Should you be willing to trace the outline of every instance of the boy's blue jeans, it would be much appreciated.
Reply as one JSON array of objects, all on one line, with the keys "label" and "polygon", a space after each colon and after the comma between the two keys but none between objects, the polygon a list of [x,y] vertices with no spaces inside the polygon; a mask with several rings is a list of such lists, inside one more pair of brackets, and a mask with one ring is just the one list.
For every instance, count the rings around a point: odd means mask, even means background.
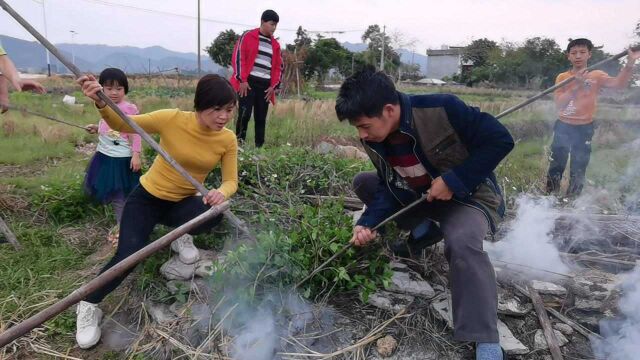
[{"label": "boy's blue jeans", "polygon": [[557,120],[554,126],[554,137],[551,146],[551,156],[547,179],[547,192],[552,193],[557,192],[560,188],[560,184],[569,156],[571,157],[570,168],[570,182],[567,191],[567,196],[578,196],[581,192],[584,185],[586,169],[590,160],[591,148],[591,142],[594,132],[594,124],[577,125],[573,125]]}]

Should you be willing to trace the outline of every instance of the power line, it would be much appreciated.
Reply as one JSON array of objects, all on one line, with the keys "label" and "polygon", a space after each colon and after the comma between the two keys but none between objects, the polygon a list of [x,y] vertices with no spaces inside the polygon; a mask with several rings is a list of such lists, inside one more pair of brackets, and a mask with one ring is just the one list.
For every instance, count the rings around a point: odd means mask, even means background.
[{"label": "power line", "polygon": [[[177,17],[194,20],[197,20],[197,16],[176,13],[139,7],[130,5],[120,4],[102,0],[81,0],[81,1],[107,6],[118,7],[133,10],[162,15]],[[209,18],[200,18],[201,21],[219,24],[249,27],[254,27],[255,25],[220,20]],[[363,32],[365,29],[353,29],[349,30],[304,30],[308,33],[317,33],[340,34],[352,32]],[[298,29],[278,28],[279,31],[283,31],[296,32]]]}]

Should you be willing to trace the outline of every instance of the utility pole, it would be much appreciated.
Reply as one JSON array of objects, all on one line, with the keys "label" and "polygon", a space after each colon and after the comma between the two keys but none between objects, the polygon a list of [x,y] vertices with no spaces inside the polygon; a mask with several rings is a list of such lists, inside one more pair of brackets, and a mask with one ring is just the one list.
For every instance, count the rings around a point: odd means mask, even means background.
[{"label": "utility pole", "polygon": [[74,46],[75,42],[74,41],[75,35],[77,35],[77,32],[73,30],[70,30],[71,36],[71,43],[72,61],[73,65],[75,65],[75,53]]},{"label": "utility pole", "polygon": [[297,95],[299,99],[301,95],[300,89],[300,85],[299,68],[299,62],[297,58],[297,48],[298,47],[294,48],[294,58],[296,69],[296,79],[297,87],[296,85],[297,91]]},{"label": "utility pole", "polygon": [[201,52],[200,39],[200,0],[197,0],[198,9],[197,10],[198,15],[197,26],[197,48],[198,46],[197,55],[197,60],[198,76],[202,75],[201,74],[201,61],[200,50]]},{"label": "utility pole", "polygon": [[354,63],[355,53],[352,53],[351,69],[351,75],[355,74],[354,73]]},{"label": "utility pole", "polygon": [[383,28],[382,36],[381,43],[382,41],[381,50],[380,69],[380,71],[384,71],[384,58],[385,44],[385,40],[386,36],[385,35],[386,29],[386,25],[384,25]]},{"label": "utility pole", "polygon": [[[47,26],[46,17],[45,4],[45,0],[42,0],[42,7],[43,21],[45,37],[48,38]],[[51,76],[51,72],[50,55],[49,50],[45,48],[46,53],[47,67],[47,73],[49,77]]]}]

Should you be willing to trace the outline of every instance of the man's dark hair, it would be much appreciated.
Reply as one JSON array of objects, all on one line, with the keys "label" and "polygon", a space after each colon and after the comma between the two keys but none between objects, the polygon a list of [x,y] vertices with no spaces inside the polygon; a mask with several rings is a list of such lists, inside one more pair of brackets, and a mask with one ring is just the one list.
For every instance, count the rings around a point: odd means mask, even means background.
[{"label": "man's dark hair", "polygon": [[207,74],[200,79],[197,84],[194,100],[194,107],[197,112],[216,107],[222,107],[237,101],[236,93],[229,81],[219,75],[211,74]]},{"label": "man's dark hair", "polygon": [[579,38],[577,39],[570,39],[570,41],[567,47],[566,52],[569,53],[571,49],[572,48],[576,46],[583,46],[587,47],[588,51],[592,51],[593,47],[593,43],[588,39],[584,38]]},{"label": "man's dark hair", "polygon": [[106,68],[100,73],[99,78],[99,84],[103,86],[120,86],[124,87],[125,94],[127,94],[129,90],[128,80],[126,74],[121,70],[117,68]]},{"label": "man's dark hair", "polygon": [[399,97],[393,82],[387,75],[380,71],[376,71],[371,65],[347,78],[343,83],[340,88],[335,107],[337,116],[340,121],[347,119],[353,121],[362,116],[371,117],[378,117],[382,115],[383,107],[387,104],[399,105]]},{"label": "man's dark hair", "polygon": [[261,16],[261,20],[262,22],[273,21],[276,23],[279,23],[279,16],[274,10],[270,10],[270,9],[264,11]]}]

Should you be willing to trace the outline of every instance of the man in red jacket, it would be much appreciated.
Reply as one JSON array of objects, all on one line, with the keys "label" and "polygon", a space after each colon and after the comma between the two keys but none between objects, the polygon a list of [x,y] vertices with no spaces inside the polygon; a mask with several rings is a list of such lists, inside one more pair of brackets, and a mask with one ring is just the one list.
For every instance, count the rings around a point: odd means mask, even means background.
[{"label": "man in red jacket", "polygon": [[237,138],[244,142],[249,121],[253,109],[255,125],[255,147],[261,147],[264,143],[266,118],[270,101],[275,104],[275,92],[280,86],[283,67],[280,45],[273,35],[279,21],[279,15],[274,10],[267,10],[262,13],[260,27],[246,32],[241,36],[234,48],[232,59],[233,75],[231,79],[231,84],[240,96],[236,132]]}]

